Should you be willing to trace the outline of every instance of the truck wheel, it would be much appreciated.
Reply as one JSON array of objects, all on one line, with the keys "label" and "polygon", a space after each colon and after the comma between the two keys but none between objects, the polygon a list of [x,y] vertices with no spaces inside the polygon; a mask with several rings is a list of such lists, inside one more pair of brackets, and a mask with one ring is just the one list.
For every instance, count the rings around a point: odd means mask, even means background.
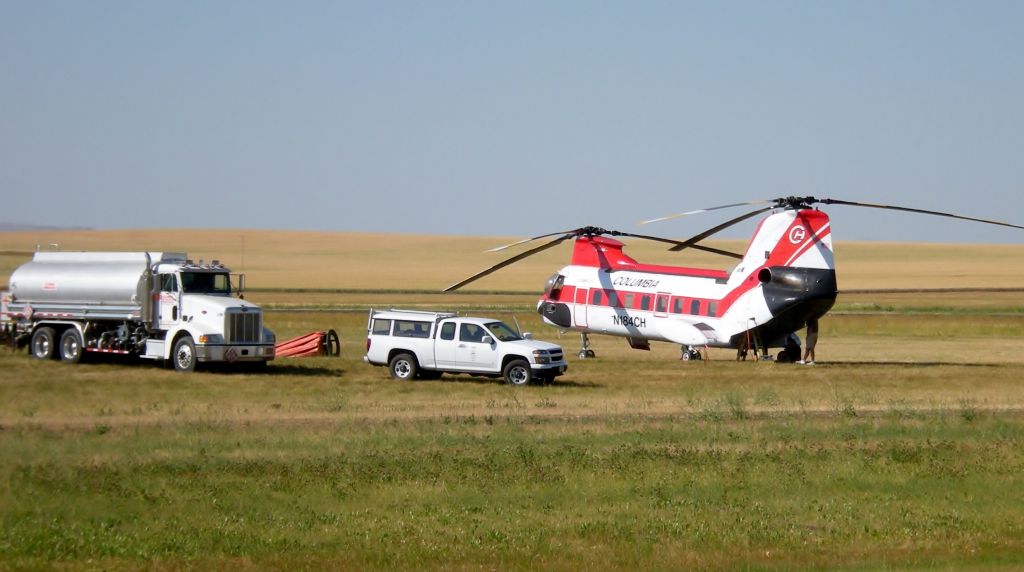
[{"label": "truck wheel", "polygon": [[393,357],[389,364],[389,368],[392,378],[403,380],[411,380],[415,378],[418,369],[418,365],[414,356],[407,353],[400,353]]},{"label": "truck wheel", "polygon": [[42,360],[48,359],[52,359],[56,357],[56,334],[54,329],[50,327],[40,327],[32,335],[30,346],[32,354],[35,358]]},{"label": "truck wheel", "polygon": [[508,362],[503,371],[503,375],[508,384],[520,386],[529,384],[532,379],[532,371],[528,362],[524,360],[519,359]]},{"label": "truck wheel", "polygon": [[194,342],[190,336],[184,336],[175,343],[171,359],[176,371],[183,372],[190,372],[194,370],[197,362],[196,352]]},{"label": "truck wheel", "polygon": [[69,364],[76,364],[80,362],[83,356],[83,341],[80,332],[74,327],[70,327],[61,335],[59,349],[59,356],[62,361]]}]

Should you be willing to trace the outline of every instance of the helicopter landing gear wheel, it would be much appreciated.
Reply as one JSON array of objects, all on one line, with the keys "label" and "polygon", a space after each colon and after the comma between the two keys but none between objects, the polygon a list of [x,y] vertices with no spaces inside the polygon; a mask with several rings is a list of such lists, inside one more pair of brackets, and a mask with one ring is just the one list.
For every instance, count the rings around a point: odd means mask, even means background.
[{"label": "helicopter landing gear wheel", "polygon": [[588,347],[590,344],[588,335],[584,332],[585,333],[581,333],[581,348],[577,355],[578,355],[578,358],[582,360],[592,358],[596,358],[596,353]]},{"label": "helicopter landing gear wheel", "polygon": [[699,350],[696,349],[692,346],[683,346],[681,354],[680,359],[684,361],[694,361],[701,360],[702,356]]}]

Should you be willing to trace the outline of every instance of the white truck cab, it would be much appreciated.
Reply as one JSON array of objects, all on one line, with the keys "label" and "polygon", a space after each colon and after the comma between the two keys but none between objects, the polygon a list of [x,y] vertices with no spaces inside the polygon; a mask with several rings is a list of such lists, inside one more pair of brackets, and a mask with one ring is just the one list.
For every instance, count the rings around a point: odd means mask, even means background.
[{"label": "white truck cab", "polygon": [[367,348],[364,361],[374,366],[388,366],[392,377],[396,379],[437,379],[444,373],[463,373],[496,377],[501,376],[511,385],[526,385],[536,380],[547,384],[567,370],[562,348],[558,345],[531,339],[529,334],[522,335],[501,321],[489,318],[459,316],[455,313],[400,310],[378,311],[371,310],[367,327]]}]

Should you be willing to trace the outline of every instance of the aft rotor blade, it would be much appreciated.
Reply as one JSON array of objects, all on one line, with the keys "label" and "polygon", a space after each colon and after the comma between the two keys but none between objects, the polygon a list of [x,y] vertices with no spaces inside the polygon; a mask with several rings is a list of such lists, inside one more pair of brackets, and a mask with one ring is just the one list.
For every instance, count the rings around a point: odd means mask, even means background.
[{"label": "aft rotor blade", "polygon": [[739,259],[744,257],[739,254],[711,247],[695,244],[683,246],[685,242],[653,236],[621,232],[615,232],[616,235],[624,236],[643,239],[670,244],[677,246],[688,247],[707,252]]},{"label": "aft rotor blade", "polygon": [[647,224],[664,221],[691,215],[729,208],[770,203],[775,202],[771,200],[754,200],[756,201],[743,202],[689,211],[644,221],[639,224]]},{"label": "aft rotor blade", "polygon": [[575,233],[568,233],[554,240],[516,255],[490,267],[468,278],[449,286],[441,291],[444,293],[456,290],[464,286],[488,275],[498,270],[528,257],[532,255],[555,246],[566,240],[575,236]]},{"label": "aft rotor blade", "polygon": [[773,204],[772,206],[761,208],[741,215],[696,235],[669,249],[671,251],[680,251],[686,248],[692,248],[700,241],[725,229],[757,215],[774,209],[777,207]]},{"label": "aft rotor blade", "polygon": [[899,211],[940,216],[982,223],[1002,226],[1020,229],[1024,229],[1024,226],[1003,222],[966,216],[943,212],[905,207],[867,203],[848,201],[836,199],[819,199],[822,204],[833,204],[864,207]]}]

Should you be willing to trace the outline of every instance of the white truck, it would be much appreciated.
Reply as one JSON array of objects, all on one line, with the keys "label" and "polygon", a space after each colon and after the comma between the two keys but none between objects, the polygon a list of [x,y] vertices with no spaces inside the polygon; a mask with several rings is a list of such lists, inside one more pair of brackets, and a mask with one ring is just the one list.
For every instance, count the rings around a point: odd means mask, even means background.
[{"label": "white truck", "polygon": [[192,371],[198,362],[224,362],[246,364],[261,368],[275,356],[275,335],[264,326],[261,308],[240,298],[245,276],[237,275],[238,289],[233,289],[231,272],[217,261],[208,264],[192,262],[184,253],[150,252],[36,252],[32,260],[15,269],[0,300],[0,324],[7,335],[22,344],[27,343],[31,354],[38,359],[57,359],[76,364],[88,353],[120,354],[170,362],[177,371]]},{"label": "white truck", "polygon": [[529,334],[521,335],[500,320],[476,317],[461,317],[454,313],[411,311],[407,310],[371,311],[368,323],[367,351],[363,361],[376,366],[388,366],[392,377],[399,380],[424,379],[437,379],[444,373],[461,373],[503,378],[511,385],[525,385],[534,380],[548,384],[567,370],[562,348],[558,345],[531,339]]}]

